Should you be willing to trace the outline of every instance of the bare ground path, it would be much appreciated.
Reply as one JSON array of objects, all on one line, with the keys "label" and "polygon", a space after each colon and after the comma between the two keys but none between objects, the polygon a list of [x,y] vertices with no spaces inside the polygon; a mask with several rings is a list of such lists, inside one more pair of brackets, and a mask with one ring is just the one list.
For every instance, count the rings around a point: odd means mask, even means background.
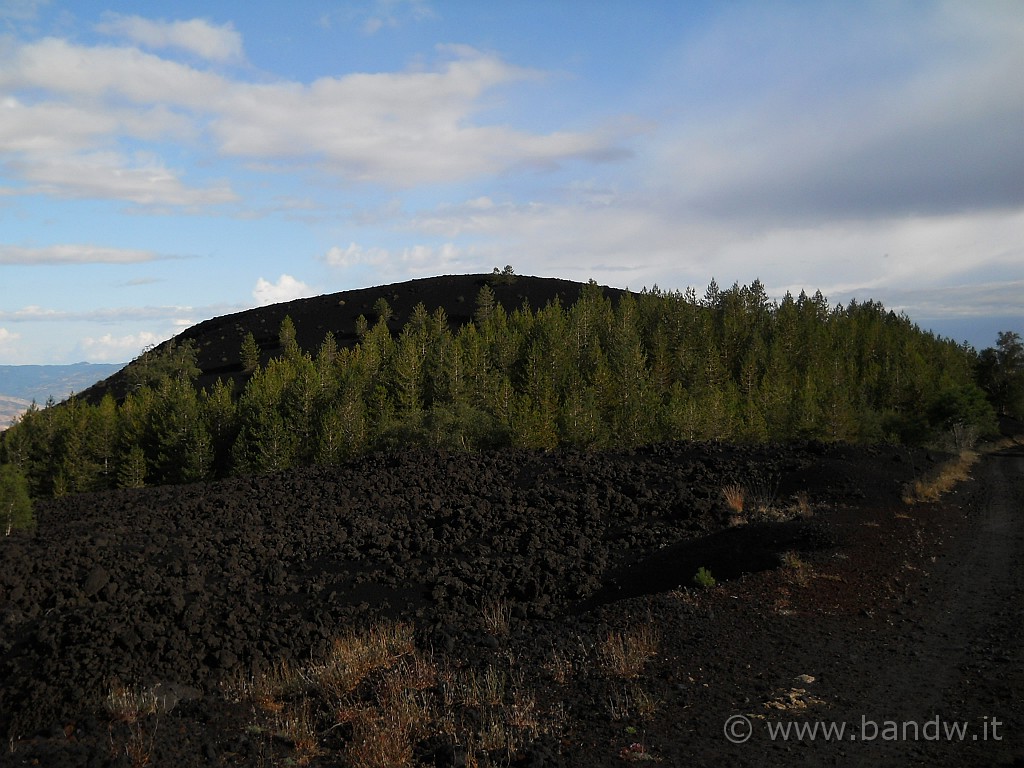
[{"label": "bare ground path", "polygon": [[[801,632],[793,634],[787,668],[792,672],[797,658],[817,679],[809,684],[795,679],[790,690],[806,691],[793,697],[793,708],[761,717],[758,710],[737,710],[749,719],[738,724],[735,737],[751,734],[748,742],[723,747],[723,757],[734,764],[881,766],[969,766],[1024,765],[1024,452],[1020,447],[985,457],[975,471],[975,480],[941,505],[924,505],[910,514],[892,513],[901,519],[914,515],[913,548],[901,565],[879,556],[878,572],[867,577],[862,585],[891,579],[896,597],[890,605],[865,601],[856,615],[807,617]],[[852,552],[867,573],[874,567],[872,561]]]},{"label": "bare ground path", "polygon": [[[976,503],[965,538],[956,544],[947,566],[938,568],[929,583],[923,584],[917,610],[888,643],[899,646],[899,652],[880,672],[877,683],[864,699],[865,713],[885,714],[894,721],[918,721],[922,727],[917,741],[902,738],[870,744],[871,762],[876,765],[907,765],[1024,764],[1024,721],[1020,698],[1024,689],[1024,453],[1020,448],[986,458],[977,474]],[[939,725],[926,740],[923,725],[929,719]]]}]

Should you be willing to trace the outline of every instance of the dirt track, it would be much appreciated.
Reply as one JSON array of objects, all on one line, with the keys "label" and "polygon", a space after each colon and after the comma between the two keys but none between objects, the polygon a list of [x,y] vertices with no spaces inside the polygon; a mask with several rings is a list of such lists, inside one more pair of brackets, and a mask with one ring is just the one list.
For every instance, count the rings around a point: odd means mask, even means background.
[{"label": "dirt track", "polygon": [[[862,572],[843,586],[859,588],[830,607],[811,597],[804,620],[786,631],[790,643],[774,645],[785,659],[767,661],[778,683],[764,708],[737,707],[735,714],[749,718],[735,725],[735,736],[750,736],[749,741],[725,748],[720,756],[729,765],[981,766],[988,765],[1024,765],[1024,658],[1019,640],[1024,634],[1024,452],[1018,449],[987,457],[975,473],[976,479],[939,504],[852,517],[837,527],[860,526],[860,536],[848,535],[845,552]],[[783,739],[787,724],[819,729]],[[898,518],[899,528],[886,530],[885,517]],[[815,679],[808,683],[795,674],[798,668]],[[850,563],[832,574],[849,571]],[[831,575],[823,568],[817,578]]]},{"label": "dirt track", "polygon": [[[882,731],[870,744],[850,745],[847,754],[868,757],[874,765],[911,765],[1024,764],[1024,708],[1021,701],[1024,682],[1024,656],[1020,642],[1024,634],[1024,453],[1019,449],[990,457],[982,464],[965,506],[968,525],[952,529],[948,544],[904,607],[888,618],[894,631],[880,635],[876,660],[863,659],[851,666],[852,679],[877,679],[845,707],[877,721],[899,721],[901,737],[904,721],[918,723],[920,740],[882,738]],[[939,727],[926,732],[924,724],[938,722]],[[956,730],[955,723],[967,724],[967,730]],[[870,726],[858,739],[873,735]]]},{"label": "dirt track", "polygon": [[[507,451],[470,457],[429,454],[374,456],[352,466],[198,486],[91,495],[45,504],[37,534],[0,542],[0,727],[11,739],[0,765],[130,765],[102,704],[113,678],[171,691],[178,702],[150,743],[151,765],[285,765],[295,746],[275,738],[253,738],[252,709],[227,703],[218,683],[240,670],[259,673],[281,658],[307,660],[344,630],[385,616],[407,619],[417,626],[417,644],[470,669],[494,663],[512,664],[535,684],[543,735],[511,760],[518,765],[612,766],[651,758],[665,765],[1024,765],[1024,661],[1022,654],[1024,559],[1024,457],[1019,450],[985,458],[969,484],[942,503],[907,508],[898,500],[901,484],[935,463],[902,450],[810,446],[749,448],[675,445],[618,454],[541,454]],[[608,631],[655,625],[660,647],[637,681],[616,680],[598,669],[595,647]],[[770,492],[781,509],[802,492],[816,513],[812,518],[731,526],[720,488],[739,479]],[[966,742],[889,740],[885,722],[931,721],[970,723]],[[768,725],[819,721],[850,724],[841,741],[769,738]],[[511,631],[498,639],[483,630],[480,606],[499,597],[511,607]],[[419,760],[434,765],[460,764],[459,751],[425,742],[416,747]],[[723,732],[726,719],[749,717],[750,742],[732,745]],[[688,587],[699,564],[726,581],[711,591]],[[573,666],[568,680],[552,680],[549,663],[555,653]],[[625,711],[639,692],[656,704],[652,712]],[[328,743],[313,764],[343,765]],[[861,730],[864,717],[879,725],[877,737]]]}]

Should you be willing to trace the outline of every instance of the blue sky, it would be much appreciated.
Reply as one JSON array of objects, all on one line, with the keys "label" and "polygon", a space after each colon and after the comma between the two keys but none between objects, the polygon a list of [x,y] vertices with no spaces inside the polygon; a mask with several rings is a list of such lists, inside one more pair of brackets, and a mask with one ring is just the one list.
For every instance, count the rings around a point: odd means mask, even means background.
[{"label": "blue sky", "polygon": [[517,273],[560,277],[632,288],[703,289],[713,277],[722,285],[761,279],[773,296],[820,289],[833,303],[873,298],[943,335],[991,347],[997,330],[1024,331],[1024,5],[1008,2],[753,2],[376,0],[279,2],[124,2],[0,0],[0,364],[121,361],[203,319],[266,303],[438,274],[479,272],[511,264]]}]

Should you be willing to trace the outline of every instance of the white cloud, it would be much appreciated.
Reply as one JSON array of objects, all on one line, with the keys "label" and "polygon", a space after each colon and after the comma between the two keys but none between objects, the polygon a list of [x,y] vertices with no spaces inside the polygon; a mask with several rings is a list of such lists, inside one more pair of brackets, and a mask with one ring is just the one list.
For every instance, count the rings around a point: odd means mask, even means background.
[{"label": "white cloud", "polygon": [[39,247],[24,247],[0,244],[0,264],[42,265],[104,263],[111,264],[120,264],[149,262],[163,257],[151,251],[113,248],[83,244],[64,244]]},{"label": "white cloud", "polygon": [[0,4],[0,18],[9,19],[15,21],[29,21],[36,18],[40,9],[49,4],[50,0],[3,0]]},{"label": "white cloud", "polygon": [[173,306],[123,307],[77,310],[58,310],[37,305],[29,305],[17,310],[0,311],[0,322],[56,322],[79,321],[97,323],[131,323],[161,321],[176,324],[183,322],[191,325],[191,321],[179,321],[184,317],[212,317],[241,310],[242,306],[221,304],[203,307]]},{"label": "white cloud", "polygon": [[0,327],[0,352],[8,353],[14,349],[14,343],[20,338],[20,334],[11,331],[4,327]]},{"label": "white cloud", "polygon": [[201,135],[200,120],[204,99],[215,99],[226,83],[221,78],[130,48],[84,47],[51,37],[34,43],[7,46],[0,55],[0,169],[29,185],[22,191],[71,198],[119,199],[142,205],[196,206],[229,203],[237,198],[226,182],[216,182],[204,188],[189,187],[155,152],[125,151],[117,146],[131,142],[158,142],[170,138],[188,142]]},{"label": "white cloud", "polygon": [[364,247],[353,242],[346,247],[334,246],[327,251],[323,259],[328,265],[341,269],[372,268],[375,279],[381,281],[413,275],[442,274],[463,271],[472,260],[472,253],[467,249],[459,247],[452,243],[445,243],[439,246],[419,244],[394,250],[375,247]]},{"label": "white cloud", "polygon": [[239,60],[243,58],[242,37],[230,23],[217,25],[203,19],[170,22],[149,20],[138,16],[128,16],[107,12],[105,21],[97,26],[98,31],[107,35],[123,37],[151,49],[176,48],[213,61]]},{"label": "white cloud", "polygon": [[63,97],[81,103],[88,99],[112,98],[139,104],[167,104],[202,110],[216,107],[216,100],[232,84],[223,77],[129,47],[77,45],[62,39],[49,37],[35,42],[7,47],[0,73],[0,89],[12,92],[22,89],[38,89],[54,98]]},{"label": "white cloud", "polygon": [[541,77],[537,72],[513,66],[467,46],[439,46],[441,62],[433,69],[323,77],[307,84],[292,81],[251,83],[233,80],[132,48],[76,45],[65,40],[50,38],[10,48],[0,59],[0,96],[4,96],[5,121],[0,122],[0,152],[10,155],[6,165],[18,177],[41,183],[37,191],[74,196],[108,196],[143,204],[165,202],[172,205],[214,204],[234,199],[226,185],[190,190],[158,157],[142,161],[109,147],[129,139],[157,142],[165,137],[211,144],[222,155],[266,163],[265,168],[313,168],[351,180],[400,186],[453,181],[524,167],[553,167],[571,158],[604,160],[617,155],[613,137],[579,132],[530,133],[504,125],[481,125],[472,120],[482,96],[497,87]]},{"label": "white cloud", "polygon": [[274,284],[262,277],[258,279],[252,294],[260,305],[272,304],[310,296],[313,290],[306,284],[287,274],[282,274]]},{"label": "white cloud", "polygon": [[72,198],[120,199],[143,205],[199,206],[223,204],[237,198],[226,182],[218,182],[203,188],[190,187],[154,153],[120,151],[113,146],[131,141],[156,142],[168,138],[189,141],[201,132],[194,109],[201,106],[203,97],[214,96],[225,84],[220,78],[132,49],[82,47],[61,40],[49,38],[10,50],[0,63],[0,169],[28,184],[27,192]]},{"label": "white cloud", "polygon": [[137,333],[120,336],[116,336],[108,333],[98,338],[86,337],[82,339],[79,346],[88,360],[92,362],[121,362],[134,358],[146,348],[156,345],[166,339],[149,331],[142,331]]},{"label": "white cloud", "polygon": [[360,5],[350,4],[343,8],[323,14],[319,18],[317,24],[324,29],[331,29],[337,24],[346,25],[360,23],[361,32],[369,37],[384,29],[394,29],[411,22],[419,22],[437,17],[430,4],[422,0],[371,0]]},{"label": "white cloud", "polygon": [[485,207],[472,203],[439,207],[406,221],[407,228],[425,235],[472,242],[472,248],[463,248],[461,264],[486,272],[494,265],[512,264],[517,273],[554,276],[638,289],[656,283],[665,289],[703,288],[713,276],[722,284],[747,283],[759,277],[775,295],[803,289],[821,290],[831,298],[882,299],[886,288],[912,285],[925,289],[1019,277],[1024,259],[1024,208],[1018,211],[874,219],[823,221],[808,225],[738,226],[733,221],[701,220],[659,200],[619,194],[611,205],[574,202],[558,204],[493,202]]},{"label": "white cloud", "polygon": [[386,249],[376,248],[365,248],[353,242],[344,248],[337,246],[330,247],[323,259],[331,266],[341,268],[350,268],[356,266],[379,265],[386,263],[390,259],[390,254]]},{"label": "white cloud", "polygon": [[[877,293],[877,298],[888,308],[898,312],[905,311],[912,319],[929,318],[1013,318],[1019,322],[1024,315],[1024,310],[1020,305],[1020,298],[1024,293],[1024,280],[996,283],[961,283],[932,288],[911,288],[891,287],[881,288]],[[855,297],[847,295],[836,295],[836,300],[843,302]]]},{"label": "white cloud", "polygon": [[118,199],[142,205],[199,206],[224,204],[236,200],[237,196],[227,183],[201,188],[188,187],[178,178],[177,174],[151,158],[143,158],[141,163],[135,164],[117,153],[97,152],[71,156],[47,155],[10,163],[30,185],[30,191],[59,197],[81,199]]},{"label": "white cloud", "polygon": [[497,58],[464,46],[442,46],[449,61],[435,71],[351,75],[321,78],[308,85],[290,83],[234,87],[212,125],[223,152],[233,155],[315,165],[352,180],[403,186],[465,179],[525,165],[552,165],[573,157],[603,157],[613,151],[606,138],[582,133],[529,134],[503,126],[476,126],[469,119],[483,93],[495,87],[538,75],[507,64]]},{"label": "white cloud", "polygon": [[395,28],[409,21],[420,21],[432,18],[436,15],[430,6],[422,0],[374,0],[372,7],[368,12],[362,27],[364,34],[372,35],[385,28]]}]

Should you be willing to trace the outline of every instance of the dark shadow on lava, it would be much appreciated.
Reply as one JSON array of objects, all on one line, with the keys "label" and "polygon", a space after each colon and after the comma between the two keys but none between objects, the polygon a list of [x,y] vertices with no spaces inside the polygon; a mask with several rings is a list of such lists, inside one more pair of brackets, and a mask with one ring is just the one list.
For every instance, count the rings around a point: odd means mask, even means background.
[{"label": "dark shadow on lava", "polygon": [[803,553],[835,548],[836,542],[822,527],[807,519],[773,523],[756,523],[733,527],[700,538],[682,541],[666,547],[643,559],[612,572],[606,577],[600,590],[576,606],[575,612],[582,612],[620,600],[663,592],[693,585],[694,576],[701,567],[706,568],[718,582],[734,579],[743,575],[778,568],[782,563],[782,555],[787,552]]}]

